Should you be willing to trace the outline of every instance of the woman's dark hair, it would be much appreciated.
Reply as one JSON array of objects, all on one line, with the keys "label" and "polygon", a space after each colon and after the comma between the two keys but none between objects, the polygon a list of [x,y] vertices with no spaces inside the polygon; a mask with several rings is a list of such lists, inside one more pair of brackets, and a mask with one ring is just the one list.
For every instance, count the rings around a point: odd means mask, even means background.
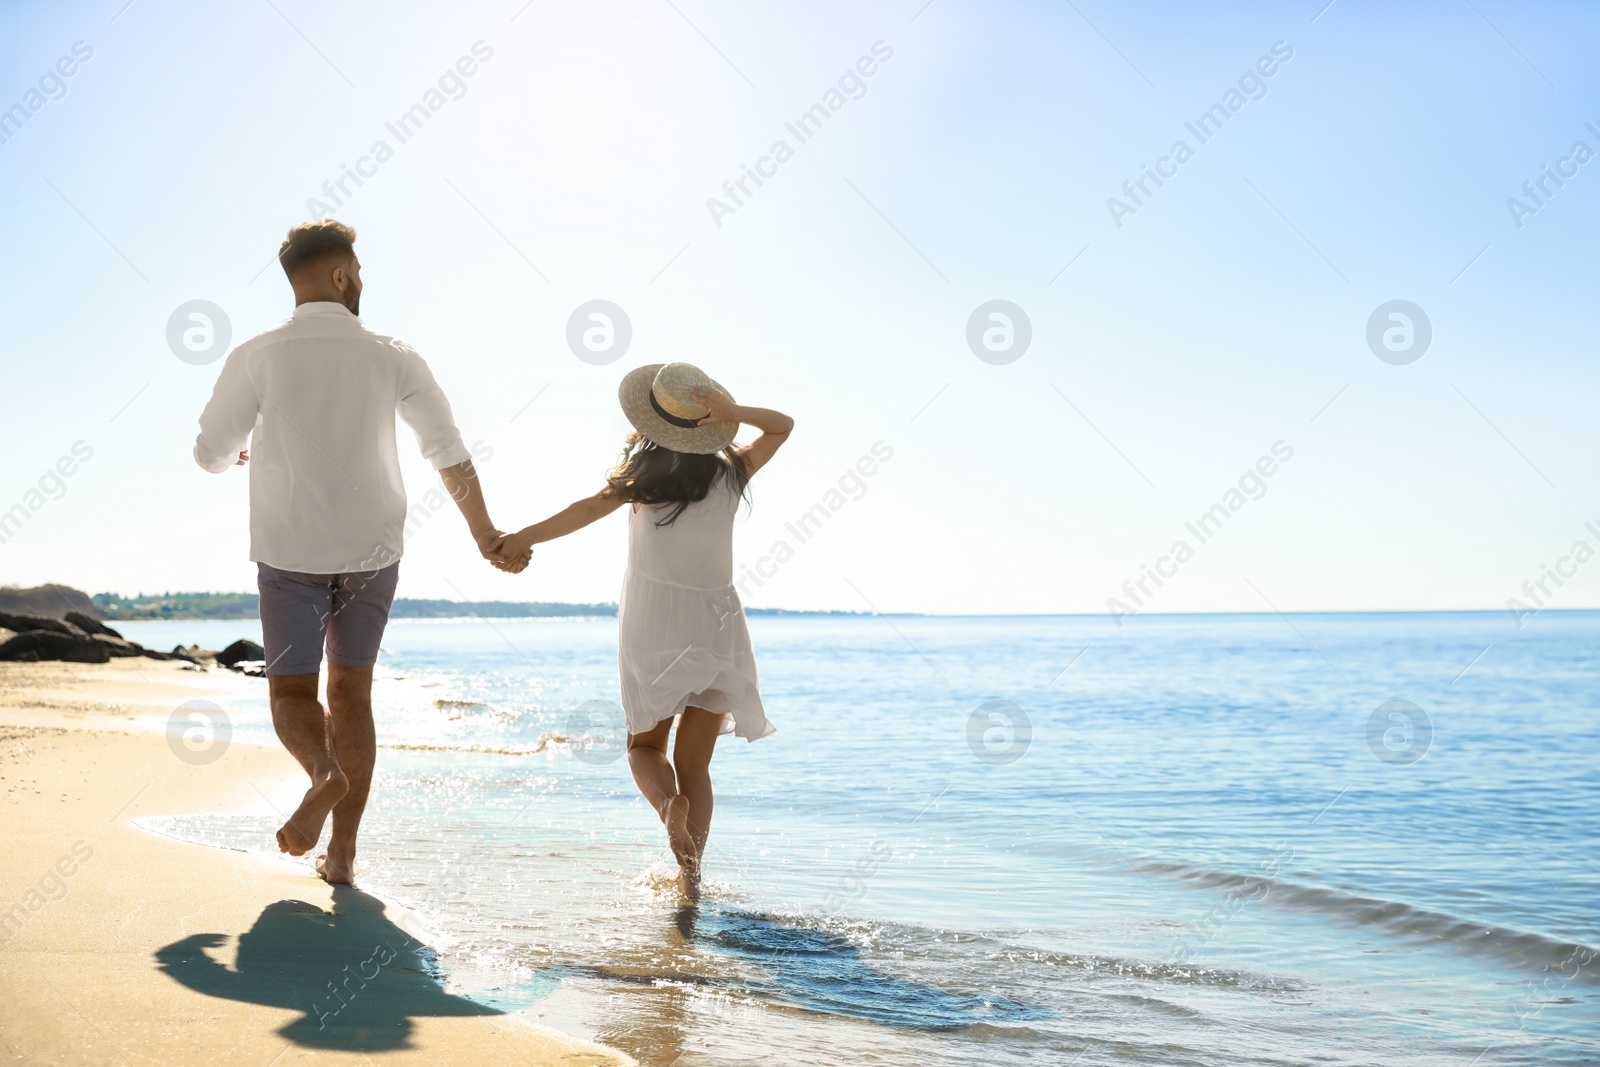
[{"label": "woman's dark hair", "polygon": [[741,460],[730,446],[715,454],[683,453],[663,447],[633,431],[627,439],[619,462],[608,474],[603,495],[622,501],[647,505],[674,505],[655,525],[662,527],[671,525],[689,504],[705,499],[717,478],[730,478],[737,493],[746,496],[749,478]]}]

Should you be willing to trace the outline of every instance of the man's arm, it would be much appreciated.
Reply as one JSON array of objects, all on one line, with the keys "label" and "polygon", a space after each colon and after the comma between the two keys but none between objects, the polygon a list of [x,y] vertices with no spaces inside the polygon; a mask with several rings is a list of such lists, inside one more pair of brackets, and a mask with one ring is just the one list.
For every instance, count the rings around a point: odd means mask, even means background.
[{"label": "man's arm", "polygon": [[244,449],[255,426],[260,404],[258,395],[246,372],[242,355],[236,350],[227,359],[214,387],[213,393],[200,417],[200,432],[196,439],[194,456],[199,466],[212,473],[221,473],[231,466],[242,465],[248,458]]},{"label": "man's arm", "polygon": [[447,399],[422,358],[407,348],[404,356],[406,360],[397,407],[399,415],[415,433],[420,451],[439,472],[447,490],[465,518],[480,553],[492,563],[505,569],[508,562],[497,550],[503,533],[495,529],[489,517],[480,480],[456,425]]},{"label": "man's arm", "polygon": [[477,472],[470,459],[439,470],[446,489],[468,523],[469,529],[481,554],[497,566],[511,562],[498,552],[503,533],[494,527],[490,519]]}]

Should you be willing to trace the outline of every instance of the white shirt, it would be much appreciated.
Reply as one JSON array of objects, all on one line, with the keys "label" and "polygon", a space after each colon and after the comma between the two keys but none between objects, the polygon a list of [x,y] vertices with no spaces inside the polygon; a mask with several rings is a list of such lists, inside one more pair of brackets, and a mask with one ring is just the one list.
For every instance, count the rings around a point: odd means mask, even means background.
[{"label": "white shirt", "polygon": [[194,454],[199,466],[218,474],[232,466],[249,439],[251,559],[284,570],[328,574],[368,571],[390,565],[402,556],[406,501],[396,446],[396,412],[414,431],[423,456],[438,470],[470,459],[445,397],[422,358],[400,340],[374,332],[336,301],[299,304],[290,319],[238,345],[228,356],[201,419]]}]

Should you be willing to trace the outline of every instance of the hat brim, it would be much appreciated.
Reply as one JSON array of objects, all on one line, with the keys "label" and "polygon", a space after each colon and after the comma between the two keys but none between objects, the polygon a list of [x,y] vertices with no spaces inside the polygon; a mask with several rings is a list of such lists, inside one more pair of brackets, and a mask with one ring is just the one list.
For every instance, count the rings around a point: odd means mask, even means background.
[{"label": "hat brim", "polygon": [[[650,394],[656,375],[664,364],[639,366],[626,374],[619,385],[618,398],[625,415],[637,431],[657,445],[674,451],[695,454],[710,454],[718,452],[733,442],[738,430],[738,425],[711,424],[690,428],[671,424],[658,415],[650,401]],[[727,390],[712,379],[711,385],[726,395]]]}]

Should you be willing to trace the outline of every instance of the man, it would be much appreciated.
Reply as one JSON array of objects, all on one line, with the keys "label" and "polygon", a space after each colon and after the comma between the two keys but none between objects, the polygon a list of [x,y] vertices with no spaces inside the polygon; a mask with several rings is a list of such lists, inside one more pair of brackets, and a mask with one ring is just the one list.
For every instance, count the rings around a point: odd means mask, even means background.
[{"label": "man", "polygon": [[[194,454],[199,465],[215,474],[253,460],[250,484],[251,560],[256,561],[272,717],[279,739],[310,775],[311,784],[298,808],[276,834],[281,851],[300,856],[315,847],[330,812],[333,823],[327,851],[318,861],[318,873],[331,883],[351,883],[358,829],[369,791],[376,750],[370,698],[372,675],[396,586],[406,505],[396,448],[396,412],[413,429],[422,453],[440,473],[485,558],[505,569],[526,564],[497,554],[502,537],[489,518],[477,476],[446,399],[422,358],[401,341],[372,331],[358,317],[362,285],[353,229],[332,219],[294,226],[278,251],[297,303],[291,318],[241,344],[230,353],[203,414]],[[329,659],[326,712],[317,697],[324,643]]]}]

